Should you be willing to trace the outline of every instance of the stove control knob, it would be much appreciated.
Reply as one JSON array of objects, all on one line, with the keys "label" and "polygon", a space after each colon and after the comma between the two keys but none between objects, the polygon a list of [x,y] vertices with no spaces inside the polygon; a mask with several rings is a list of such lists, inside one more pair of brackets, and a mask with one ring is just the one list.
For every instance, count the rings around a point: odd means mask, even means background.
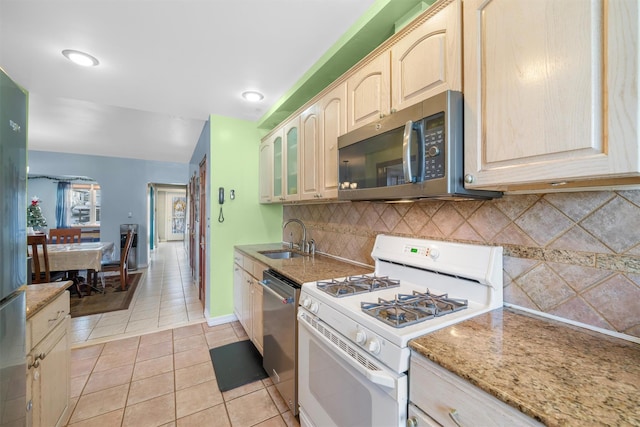
[{"label": "stove control knob", "polygon": [[440,252],[438,248],[432,247],[429,251],[429,255],[433,260],[437,259],[440,255]]},{"label": "stove control knob", "polygon": [[377,354],[380,352],[381,348],[380,341],[374,338],[369,342],[368,349],[371,353]]},{"label": "stove control knob", "polygon": [[365,344],[367,338],[366,333],[365,331],[359,330],[356,334],[356,338],[355,338],[357,343],[363,345]]},{"label": "stove control knob", "polygon": [[307,297],[304,297],[302,301],[302,305],[303,307],[308,309],[310,307],[311,303],[311,299]]},{"label": "stove control knob", "polygon": [[318,313],[319,308],[318,303],[314,302],[311,302],[309,310],[313,313]]}]

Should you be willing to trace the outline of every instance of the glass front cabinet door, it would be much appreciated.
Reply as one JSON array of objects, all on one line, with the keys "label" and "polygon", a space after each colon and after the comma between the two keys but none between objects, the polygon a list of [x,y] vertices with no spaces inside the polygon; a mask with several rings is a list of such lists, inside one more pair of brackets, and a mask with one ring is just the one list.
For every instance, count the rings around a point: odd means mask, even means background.
[{"label": "glass front cabinet door", "polygon": [[284,164],[284,178],[285,192],[284,197],[285,201],[299,200],[299,116],[289,121],[284,127],[285,147]]}]

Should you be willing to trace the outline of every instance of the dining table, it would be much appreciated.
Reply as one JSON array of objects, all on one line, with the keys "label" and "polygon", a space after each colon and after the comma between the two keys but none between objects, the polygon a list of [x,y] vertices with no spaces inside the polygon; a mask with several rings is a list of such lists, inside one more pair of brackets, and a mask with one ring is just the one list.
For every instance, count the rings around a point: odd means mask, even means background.
[{"label": "dining table", "polygon": [[[111,242],[101,241],[97,242],[66,243],[58,244],[47,244],[47,248],[50,271],[63,271],[74,272],[71,278],[76,284],[77,274],[78,270],[87,270],[87,272],[99,272],[102,268],[102,260],[111,260],[114,254],[115,248],[115,244]],[[41,251],[38,255],[40,259],[40,264],[44,266],[44,257]],[[96,283],[86,283],[98,292],[100,290],[96,288]],[[104,288],[104,278],[102,277],[102,284]],[[31,257],[31,248],[29,248],[29,254]]]},{"label": "dining table", "polygon": [[[47,249],[49,261],[49,266],[51,271],[90,270],[100,271],[102,259],[109,260],[113,257],[115,246],[114,242],[106,242],[101,241],[97,242],[68,243],[60,244],[47,244]],[[42,258],[42,253],[38,255]],[[40,262],[43,263],[43,258]]]}]

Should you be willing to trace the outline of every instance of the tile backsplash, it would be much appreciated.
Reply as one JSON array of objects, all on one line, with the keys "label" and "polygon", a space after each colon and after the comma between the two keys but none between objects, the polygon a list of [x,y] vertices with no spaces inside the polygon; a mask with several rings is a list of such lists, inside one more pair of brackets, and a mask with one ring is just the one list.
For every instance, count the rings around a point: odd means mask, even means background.
[{"label": "tile backsplash", "polygon": [[[424,201],[392,204],[367,202],[337,203],[284,206],[284,219],[299,218],[306,224],[308,238],[314,238],[318,251],[372,265],[373,261],[370,256],[376,235],[380,233],[428,239],[504,246],[504,298],[506,302],[640,338],[640,190],[629,190],[525,195],[507,195],[500,199],[485,201]],[[294,239],[300,239],[298,227],[288,226],[283,240],[290,241],[289,233],[294,231]]]}]

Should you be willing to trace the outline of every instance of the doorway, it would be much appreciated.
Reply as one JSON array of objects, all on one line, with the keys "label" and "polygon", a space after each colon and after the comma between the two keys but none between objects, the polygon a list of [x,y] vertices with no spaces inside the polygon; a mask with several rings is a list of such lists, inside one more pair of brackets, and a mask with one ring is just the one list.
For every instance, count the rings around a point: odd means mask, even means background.
[{"label": "doorway", "polygon": [[155,210],[150,215],[153,224],[151,234],[155,239],[155,243],[170,241],[184,241],[186,232],[187,194],[186,195],[187,185],[174,185],[152,184],[154,205]]},{"label": "doorway", "polygon": [[206,260],[207,224],[208,214],[207,216],[206,177],[207,160],[205,155],[199,165],[199,187],[197,190],[199,193],[199,210],[200,214],[199,229],[199,283],[199,298],[205,306],[206,272]]}]

